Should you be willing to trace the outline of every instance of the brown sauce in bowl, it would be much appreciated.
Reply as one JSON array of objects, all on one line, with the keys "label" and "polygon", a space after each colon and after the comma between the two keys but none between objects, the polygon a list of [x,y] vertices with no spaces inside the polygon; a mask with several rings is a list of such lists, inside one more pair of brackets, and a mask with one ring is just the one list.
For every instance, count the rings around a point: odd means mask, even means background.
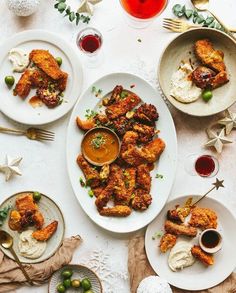
[{"label": "brown sauce in bowl", "polygon": [[99,128],[94,128],[87,132],[84,137],[81,146],[84,157],[92,164],[100,166],[112,162],[118,157],[120,149],[120,143],[119,139],[115,133],[111,130],[107,128],[103,127],[97,127]]},{"label": "brown sauce in bowl", "polygon": [[212,231],[207,231],[202,237],[202,244],[207,248],[214,248],[218,245],[220,241],[220,237],[218,233],[214,231],[210,230]]}]

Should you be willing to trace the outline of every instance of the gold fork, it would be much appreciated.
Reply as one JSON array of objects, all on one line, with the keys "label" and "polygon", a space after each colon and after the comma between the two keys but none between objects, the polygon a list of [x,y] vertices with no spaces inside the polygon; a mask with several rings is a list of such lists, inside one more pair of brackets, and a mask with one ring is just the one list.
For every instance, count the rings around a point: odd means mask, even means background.
[{"label": "gold fork", "polygon": [[[174,32],[176,32],[181,33],[186,31],[192,28],[198,28],[203,26],[201,25],[191,24],[185,21],[180,19],[164,18],[163,21],[163,27]],[[236,29],[231,28],[230,31],[232,32],[236,32]]]},{"label": "gold fork", "polygon": [[19,130],[3,127],[0,126],[0,132],[5,133],[19,135],[23,135],[32,140],[47,141],[53,141],[54,139],[54,133],[50,131],[42,129],[36,128],[29,128],[25,130]]}]

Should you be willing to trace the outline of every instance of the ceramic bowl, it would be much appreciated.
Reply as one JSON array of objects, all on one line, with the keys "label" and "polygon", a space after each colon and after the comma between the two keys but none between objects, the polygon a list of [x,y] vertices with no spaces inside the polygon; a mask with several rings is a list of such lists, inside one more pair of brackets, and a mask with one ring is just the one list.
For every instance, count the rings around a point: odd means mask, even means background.
[{"label": "ceramic bowl", "polygon": [[[170,42],[164,50],[160,59],[158,71],[158,76],[160,87],[164,94],[171,104],[181,111],[187,114],[200,117],[213,115],[226,109],[232,105],[236,100],[236,74],[235,76],[236,68],[236,42],[228,35],[218,30],[206,28],[198,28],[196,29],[190,30],[179,35]],[[229,81],[228,83],[218,88],[213,90],[213,97],[209,102],[205,102],[201,97],[196,101],[188,104],[181,103],[174,98],[170,96],[171,82],[171,76],[178,68],[182,60],[190,60],[196,64],[196,62],[193,50],[194,43],[198,40],[207,38],[213,43],[214,49],[222,50],[224,53],[224,60],[227,69]]]},{"label": "ceramic bowl", "polygon": [[[222,237],[220,233],[215,229],[205,229],[201,234],[199,238],[199,244],[202,249],[206,252],[212,254],[218,252],[222,247]],[[218,243],[212,247],[207,247],[204,243],[203,238],[204,234],[206,237],[207,233],[214,233],[215,235],[218,239]],[[207,235],[210,236],[210,235],[211,234]]]}]

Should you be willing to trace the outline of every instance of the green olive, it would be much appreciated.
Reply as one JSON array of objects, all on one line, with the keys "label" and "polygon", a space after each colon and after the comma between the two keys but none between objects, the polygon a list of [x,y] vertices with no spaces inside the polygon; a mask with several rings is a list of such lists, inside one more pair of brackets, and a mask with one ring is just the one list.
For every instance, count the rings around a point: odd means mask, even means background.
[{"label": "green olive", "polygon": [[6,85],[10,87],[14,85],[15,81],[15,80],[14,76],[7,76],[6,75],[5,80]]},{"label": "green olive", "polygon": [[213,96],[212,91],[208,90],[204,90],[202,94],[202,97],[205,102],[208,102]]},{"label": "green olive", "polygon": [[66,289],[63,285],[64,284],[60,283],[57,285],[57,292],[62,293],[63,293],[67,290]]},{"label": "green olive", "polygon": [[90,290],[88,290],[83,293],[94,293],[94,291]]},{"label": "green olive", "polygon": [[41,198],[41,194],[39,192],[35,192],[34,191],[33,196],[34,201],[39,201]]},{"label": "green olive", "polygon": [[63,282],[64,287],[67,288],[71,287],[71,280],[69,277],[67,280],[66,278]]},{"label": "green olive", "polygon": [[73,274],[72,270],[66,269],[62,271],[61,276],[65,279],[66,279],[70,278]]},{"label": "green olive", "polygon": [[79,279],[75,279],[71,281],[71,286],[74,288],[79,288],[80,286],[80,280]]},{"label": "green olive", "polygon": [[91,287],[91,283],[89,279],[87,278],[85,278],[81,281],[81,285],[84,290],[89,290]]},{"label": "green olive", "polygon": [[55,59],[59,66],[63,65],[62,64],[62,58],[60,57],[56,57]]}]

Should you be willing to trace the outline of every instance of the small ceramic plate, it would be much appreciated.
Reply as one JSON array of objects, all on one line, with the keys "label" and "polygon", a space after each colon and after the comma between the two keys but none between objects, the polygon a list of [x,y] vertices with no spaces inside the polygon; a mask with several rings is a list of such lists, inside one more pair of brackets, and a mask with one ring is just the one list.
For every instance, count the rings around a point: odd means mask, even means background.
[{"label": "small ceramic plate", "polygon": [[[195,116],[209,116],[220,112],[231,106],[236,100],[236,74],[235,76],[236,68],[236,42],[226,34],[218,30],[203,28],[199,28],[188,31],[179,35],[172,41],[168,45],[161,56],[158,71],[158,77],[161,89],[168,100],[179,110],[187,114]],[[171,82],[171,76],[178,68],[182,60],[194,60],[193,44],[198,40],[207,38],[212,41],[213,45],[216,50],[222,50],[224,53],[224,60],[227,69],[229,81],[228,83],[218,88],[213,90],[213,98],[207,103],[200,97],[197,101],[187,104],[182,103],[176,100],[174,97],[170,96]]]},{"label": "small ceramic plate", "polygon": [[[64,116],[67,112],[71,110],[79,96],[82,89],[83,75],[82,66],[76,53],[72,47],[63,39],[57,35],[43,30],[30,30],[19,33],[8,39],[0,46],[1,57],[0,58],[0,86],[2,99],[0,105],[0,111],[10,118],[20,123],[32,125],[40,125],[52,122]],[[68,78],[66,90],[64,92],[64,102],[60,105],[50,110],[46,105],[34,108],[29,103],[30,98],[34,96],[35,90],[31,90],[27,98],[25,99],[13,95],[13,89],[20,77],[22,73],[13,73],[12,69],[12,65],[8,59],[8,53],[13,48],[20,48],[27,52],[29,52],[34,49],[41,49],[48,50],[55,57],[61,57],[63,61],[61,67],[62,70],[68,73]],[[15,77],[15,85],[9,90],[4,81],[5,76],[12,75]]]},{"label": "small ceramic plate", "polygon": [[[168,283],[176,287],[186,290],[204,290],[213,287],[220,283],[228,277],[236,267],[236,258],[234,257],[236,244],[236,234],[231,232],[235,230],[236,220],[228,208],[223,205],[223,204],[212,198],[207,197],[196,205],[202,207],[209,208],[215,211],[218,217],[218,225],[217,229],[221,234],[223,238],[223,245],[221,250],[214,255],[215,263],[211,266],[207,267],[198,261],[197,261],[191,266],[183,269],[182,271],[174,272],[168,267],[168,257],[170,252],[161,253],[159,249],[159,238],[154,240],[152,238],[155,233],[164,232],[164,225],[166,218],[167,210],[175,208],[176,205],[183,206],[186,201],[189,197],[193,197],[193,203],[200,197],[190,195],[180,197],[173,200],[168,203],[156,219],[148,226],[145,237],[145,246],[148,259],[155,272],[162,278],[166,279]],[[198,236],[188,241],[193,245],[198,245]],[[177,241],[182,240],[186,240],[187,237],[179,236]]]},{"label": "small ceramic plate", "polygon": [[[54,201],[45,195],[41,194],[42,196],[39,202],[37,203],[40,211],[43,214],[45,222],[43,228],[55,220],[58,221],[58,226],[56,232],[52,236],[47,242],[46,249],[42,256],[36,259],[32,259],[23,257],[19,252],[18,243],[20,234],[16,231],[12,231],[8,225],[9,216],[10,212],[9,210],[8,216],[1,227],[1,229],[6,231],[13,237],[14,241],[13,247],[17,255],[22,263],[38,263],[43,261],[47,259],[53,255],[60,246],[64,238],[65,226],[63,215],[60,209]],[[5,200],[0,206],[0,210],[5,207],[11,206],[11,210],[15,209],[15,202],[17,197],[24,193],[30,193],[33,191],[25,191],[13,195]],[[9,258],[14,259],[12,255],[9,251],[5,249],[0,246],[0,248]],[[29,227],[29,229],[35,230],[35,227]]]},{"label": "small ceramic plate", "polygon": [[[85,278],[89,278],[89,279],[91,283],[91,290],[95,293],[102,293],[103,291],[101,282],[97,275],[90,269],[82,265],[71,264],[63,267],[59,270],[54,273],[51,278],[49,282],[48,291],[48,293],[57,293],[57,292],[56,288],[58,284],[62,282],[61,273],[64,269],[69,269],[73,271],[72,280],[75,279],[79,279],[80,281]],[[82,293],[84,292],[82,288],[76,289],[70,288],[65,292],[76,293]]]}]

